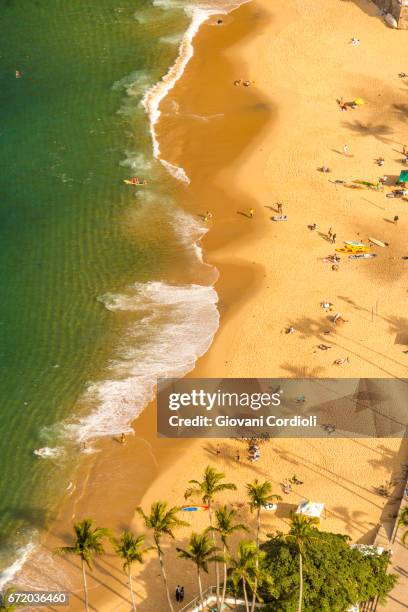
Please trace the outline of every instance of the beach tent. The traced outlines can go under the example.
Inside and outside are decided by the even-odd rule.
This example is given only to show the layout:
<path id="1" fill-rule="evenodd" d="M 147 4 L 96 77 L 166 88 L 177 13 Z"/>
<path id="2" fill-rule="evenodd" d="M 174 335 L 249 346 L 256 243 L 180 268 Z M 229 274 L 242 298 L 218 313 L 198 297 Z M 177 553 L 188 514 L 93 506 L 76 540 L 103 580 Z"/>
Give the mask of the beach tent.
<path id="1" fill-rule="evenodd" d="M 325 507 L 324 503 L 313 502 L 308 500 L 304 500 L 306 501 L 301 502 L 296 510 L 296 514 L 300 514 L 308 517 L 321 519 L 320 518 Z"/>
<path id="2" fill-rule="evenodd" d="M 365 103 L 363 99 L 359 97 L 354 100 L 354 104 L 358 105 L 358 106 L 366 104 Z"/>
<path id="3" fill-rule="evenodd" d="M 400 177 L 399 175 L 398 183 L 403 183 L 407 182 L 408 184 L 408 170 L 404 170 L 400 172 Z"/>

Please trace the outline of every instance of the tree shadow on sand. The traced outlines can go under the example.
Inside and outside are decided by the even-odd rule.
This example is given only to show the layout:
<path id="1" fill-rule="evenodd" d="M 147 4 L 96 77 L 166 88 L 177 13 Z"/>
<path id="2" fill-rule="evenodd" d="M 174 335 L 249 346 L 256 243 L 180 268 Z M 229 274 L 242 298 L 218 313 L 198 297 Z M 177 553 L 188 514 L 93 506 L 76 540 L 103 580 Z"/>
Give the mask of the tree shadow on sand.
<path id="1" fill-rule="evenodd" d="M 394 104 L 393 107 L 398 117 L 401 121 L 406 121 L 408 118 L 408 104 Z"/>
<path id="2" fill-rule="evenodd" d="M 390 138 L 393 133 L 393 131 L 388 125 L 384 124 L 374 124 L 369 122 L 365 123 L 358 120 L 353 121 L 355 122 L 350 122 L 344 121 L 342 125 L 346 128 L 355 133 L 362 136 L 372 136 L 384 144 L 389 144 L 393 142 L 392 138 Z"/>

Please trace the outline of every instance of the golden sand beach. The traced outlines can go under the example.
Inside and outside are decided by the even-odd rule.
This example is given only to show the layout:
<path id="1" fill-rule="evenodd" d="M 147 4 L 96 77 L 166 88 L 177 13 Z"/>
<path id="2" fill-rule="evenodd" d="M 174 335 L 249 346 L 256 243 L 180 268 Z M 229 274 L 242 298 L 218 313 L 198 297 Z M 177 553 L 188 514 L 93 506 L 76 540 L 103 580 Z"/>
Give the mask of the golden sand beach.
<path id="1" fill-rule="evenodd" d="M 193 377 L 406 377 L 408 360 L 403 335 L 407 328 L 406 235 L 408 229 L 407 200 L 385 198 L 390 190 L 352 189 L 334 181 L 366 180 L 374 183 L 384 174 L 395 179 L 401 169 L 402 147 L 408 140 L 406 117 L 407 81 L 398 77 L 408 53 L 407 32 L 391 30 L 378 18 L 374 5 L 364 0 L 256 0 L 231 13 L 221 26 L 205 23 L 195 39 L 195 53 L 180 81 L 163 102 L 159 134 L 165 158 L 185 168 L 192 184 L 184 190 L 184 207 L 197 216 L 211 210 L 210 230 L 203 242 L 205 258 L 221 272 L 216 287 L 220 297 L 221 326 L 207 355 L 198 362 Z M 117 530 L 131 526 L 140 531 L 140 524 L 134 517 L 134 508 L 161 498 L 180 505 L 188 479 L 199 478 L 206 465 L 215 465 L 239 488 L 223 498 L 240 506 L 241 517 L 251 521 L 245 501 L 245 484 L 255 477 L 272 480 L 276 493 L 281 493 L 281 482 L 296 472 L 304 483 L 285 496 L 276 514 L 263 515 L 262 532 L 287 529 L 289 513 L 305 497 L 326 503 L 324 529 L 349 535 L 356 542 L 372 543 L 380 522 L 388 524 L 391 510 L 374 489 L 397 475 L 408 454 L 408 447 L 398 439 L 288 439 L 265 443 L 260 463 L 248 463 L 242 443 L 220 440 L 220 454 L 216 455 L 216 440 L 174 441 L 155 438 L 155 408 L 152 404 L 134 424 L 135 437 L 122 446 L 107 440 L 78 474 L 78 486 L 43 546 L 49 550 L 65 539 L 73 521 L 92 515 L 97 523 Z M 130 609 L 126 579 L 114 554 L 98 561 L 89 582 L 92 605 L 97 611 L 124 611 Z M 134 577 L 141 611 L 167 609 L 155 554 Z M 370 260 L 353 260 L 342 254 L 338 271 L 325 259 L 346 241 L 367 241 L 370 235 L 390 245 L 369 249 L 378 256 Z M 196 595 L 195 578 L 171 548 L 166 562 L 171 586 L 183 581 L 187 600 Z M 83 605 L 77 561 L 60 560 L 71 581 L 73 611 Z M 332 314 L 339 312 L 348 323 L 334 328 L 320 304 L 325 301 L 332 303 Z M 366 104 L 342 112 L 336 100 L 351 101 L 362 97 Z M 195 531 L 206 526 L 206 513 L 189 517 Z M 287 222 L 271 221 L 281 201 Z M 184 545 L 190 529 L 181 529 L 177 543 Z M 326 239 L 329 228 L 337 235 L 335 246 Z M 181 109 L 176 117 L 169 112 L 174 100 Z M 251 81 L 251 86 L 233 85 L 239 79 Z M 318 171 L 321 165 L 331 168 L 330 174 Z M 323 343 L 332 347 L 325 352 L 316 347 Z M 349 44 L 353 36 L 360 40 L 359 46 Z M 385 161 L 381 168 L 374 161 L 381 156 Z M 348 359 L 342 366 L 333 362 Z"/>

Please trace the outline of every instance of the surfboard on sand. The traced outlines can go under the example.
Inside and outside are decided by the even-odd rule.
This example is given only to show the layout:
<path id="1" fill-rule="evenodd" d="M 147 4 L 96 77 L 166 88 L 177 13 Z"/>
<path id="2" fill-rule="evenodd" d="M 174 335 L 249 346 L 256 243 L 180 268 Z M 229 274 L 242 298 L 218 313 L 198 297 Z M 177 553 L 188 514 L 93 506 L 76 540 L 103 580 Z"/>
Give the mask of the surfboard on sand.
<path id="1" fill-rule="evenodd" d="M 355 241 L 345 241 L 345 244 L 351 247 L 364 247 L 367 246 L 363 244 L 363 243 Z"/>
<path id="2" fill-rule="evenodd" d="M 181 509 L 183 511 L 194 512 L 198 512 L 205 511 L 209 509 L 209 506 L 207 505 L 188 505 L 190 506 L 185 505 L 187 506 L 182 506 Z"/>
<path id="3" fill-rule="evenodd" d="M 355 254 L 349 255 L 350 260 L 351 259 L 367 259 L 376 257 L 377 255 L 373 253 L 357 253 L 359 254 Z"/>
<path id="4" fill-rule="evenodd" d="M 381 247 L 386 247 L 387 245 L 383 242 L 379 240 L 372 237 L 368 237 L 369 241 L 374 244 Z"/>

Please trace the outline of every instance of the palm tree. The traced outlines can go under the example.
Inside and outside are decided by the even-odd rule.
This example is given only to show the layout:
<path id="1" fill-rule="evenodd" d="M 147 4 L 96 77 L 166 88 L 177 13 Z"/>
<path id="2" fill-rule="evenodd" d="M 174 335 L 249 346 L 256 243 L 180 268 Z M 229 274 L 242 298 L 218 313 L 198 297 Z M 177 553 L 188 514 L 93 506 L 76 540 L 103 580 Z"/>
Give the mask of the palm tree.
<path id="1" fill-rule="evenodd" d="M 62 547 L 55 549 L 55 554 L 72 554 L 77 556 L 81 559 L 81 563 L 83 580 L 85 599 L 85 608 L 87 612 L 89 611 L 88 589 L 87 584 L 86 567 L 91 570 L 94 555 L 100 555 L 105 553 L 102 542 L 104 537 L 109 537 L 109 530 L 104 528 L 93 527 L 93 520 L 88 518 L 76 523 L 73 526 L 75 537 L 74 545 Z"/>
<path id="2" fill-rule="evenodd" d="M 297 612 L 301 612 L 302 608 L 303 594 L 303 559 L 307 547 L 315 541 L 321 540 L 316 536 L 317 526 L 320 521 L 316 518 L 310 518 L 303 515 L 299 515 L 292 512 L 291 515 L 291 525 L 289 533 L 285 537 L 286 541 L 293 544 L 299 556 L 299 596 Z"/>
<path id="3" fill-rule="evenodd" d="M 203 503 L 208 505 L 210 527 L 213 527 L 213 501 L 218 493 L 228 490 L 236 490 L 236 485 L 232 483 L 224 483 L 220 482 L 225 478 L 225 473 L 217 472 L 215 468 L 208 466 L 205 469 L 202 481 L 190 480 L 189 484 L 194 485 L 185 490 L 185 500 L 195 495 L 200 496 Z M 216 589 L 217 609 L 219 609 L 219 569 L 217 561 L 215 564 L 216 576 Z M 214 532 L 212 532 L 214 546 L 216 541 Z"/>
<path id="4" fill-rule="evenodd" d="M 401 511 L 399 515 L 398 522 L 399 525 L 404 526 L 408 526 L 408 506 L 405 506 Z"/>
<path id="5" fill-rule="evenodd" d="M 201 578 L 201 571 L 208 573 L 208 564 L 211 562 L 221 561 L 223 558 L 216 553 L 220 550 L 210 542 L 208 535 L 204 532 L 203 534 L 192 533 L 189 543 L 186 549 L 176 548 L 180 558 L 192 561 L 196 565 L 199 590 L 201 602 L 204 610 L 204 601 Z"/>
<path id="6" fill-rule="evenodd" d="M 12 588 L 8 588 L 4 593 L 0 593 L 0 612 L 13 612 L 17 610 L 18 606 L 17 604 L 13 602 L 13 595 L 16 589 Z"/>
<path id="7" fill-rule="evenodd" d="M 223 565 L 224 569 L 223 584 L 223 588 L 221 597 L 220 608 L 222 610 L 225 601 L 227 581 L 227 563 L 228 557 L 227 553 L 228 547 L 228 538 L 234 533 L 240 530 L 248 531 L 247 527 L 243 524 L 240 523 L 234 524 L 234 520 L 237 512 L 233 507 L 229 508 L 225 505 L 215 511 L 215 515 L 216 523 L 215 527 L 208 528 L 215 531 L 220 537 L 223 547 Z"/>
<path id="8" fill-rule="evenodd" d="M 250 510 L 257 513 L 256 547 L 259 553 L 259 544 L 261 521 L 261 511 L 267 504 L 277 500 L 277 501 L 282 499 L 280 495 L 274 494 L 272 492 L 272 484 L 269 480 L 262 483 L 255 479 L 253 482 L 246 485 L 247 491 L 250 501 Z M 253 593 L 251 612 L 254 612 L 255 606 L 258 583 L 257 578 L 255 578 L 255 587 Z M 256 561 L 258 566 L 258 557 Z"/>
<path id="9" fill-rule="evenodd" d="M 112 542 L 115 548 L 115 551 L 119 557 L 123 560 L 123 571 L 128 574 L 129 585 L 133 611 L 136 612 L 136 607 L 133 590 L 131 570 L 133 563 L 137 562 L 141 564 L 143 563 L 143 557 L 152 547 L 142 547 L 145 537 L 144 535 L 136 536 L 128 531 L 126 531 L 121 534 L 120 540 L 112 539 Z"/>
<path id="10" fill-rule="evenodd" d="M 152 503 L 149 515 L 146 515 L 140 506 L 135 510 L 141 515 L 144 520 L 146 528 L 153 530 L 154 541 L 158 556 L 162 576 L 165 587 L 170 611 L 175 612 L 170 595 L 164 564 L 164 554 L 161 545 L 162 537 L 166 535 L 174 539 L 174 530 L 179 527 L 188 526 L 188 523 L 177 518 L 177 514 L 181 509 L 178 507 L 167 508 L 167 502 L 159 501 Z"/>
<path id="11" fill-rule="evenodd" d="M 237 590 L 241 582 L 242 586 L 245 602 L 247 612 L 249 612 L 249 604 L 247 590 L 247 585 L 253 590 L 255 586 L 255 579 L 258 574 L 257 566 L 258 554 L 256 543 L 252 541 L 241 541 L 239 544 L 238 555 L 238 559 L 232 559 L 231 573 L 231 577 L 235 590 Z"/>
<path id="12" fill-rule="evenodd" d="M 408 506 L 405 506 L 401 511 L 399 515 L 398 522 L 398 526 L 408 527 Z M 406 530 L 403 534 L 401 540 L 404 545 L 406 545 L 406 541 L 408 538 L 408 530 Z"/>

